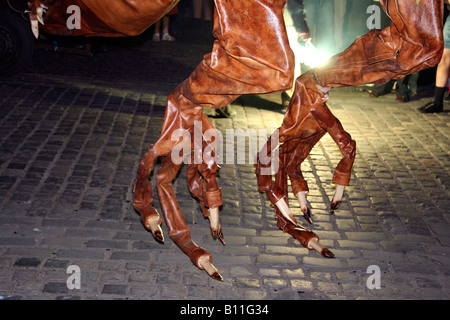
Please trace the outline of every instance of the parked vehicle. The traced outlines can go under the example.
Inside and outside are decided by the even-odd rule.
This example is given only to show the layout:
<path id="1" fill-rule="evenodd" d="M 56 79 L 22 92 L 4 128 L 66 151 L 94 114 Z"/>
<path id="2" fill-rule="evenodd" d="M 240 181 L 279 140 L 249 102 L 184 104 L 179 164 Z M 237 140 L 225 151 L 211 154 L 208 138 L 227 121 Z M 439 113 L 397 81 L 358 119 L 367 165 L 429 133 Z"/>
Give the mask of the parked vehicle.
<path id="1" fill-rule="evenodd" d="M 35 39 L 32 33 L 28 16 L 25 12 L 27 8 L 27 0 L 0 0 L 0 75 L 11 75 L 19 72 L 31 62 L 35 48 Z"/>

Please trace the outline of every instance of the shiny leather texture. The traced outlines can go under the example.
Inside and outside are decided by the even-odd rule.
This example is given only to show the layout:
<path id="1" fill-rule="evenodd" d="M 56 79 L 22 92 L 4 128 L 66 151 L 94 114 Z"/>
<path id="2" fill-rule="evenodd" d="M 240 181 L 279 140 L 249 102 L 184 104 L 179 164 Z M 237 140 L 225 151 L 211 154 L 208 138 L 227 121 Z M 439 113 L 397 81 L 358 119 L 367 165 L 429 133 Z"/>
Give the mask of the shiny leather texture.
<path id="1" fill-rule="evenodd" d="M 195 121 L 201 122 L 203 132 L 214 128 L 203 111 L 203 107 L 218 108 L 226 106 L 240 95 L 279 92 L 289 89 L 292 85 L 294 56 L 289 46 L 283 19 L 284 0 L 215 0 L 214 30 L 215 40 L 211 53 L 207 54 L 188 78 L 175 88 L 168 97 L 165 116 L 161 136 L 147 151 L 141 161 L 134 185 L 134 207 L 140 214 L 144 225 L 149 217 L 156 217 L 163 223 L 153 205 L 154 199 L 149 177 L 158 158 L 163 158 L 156 176 L 158 194 L 170 237 L 190 258 L 199 269 L 199 258 L 206 255 L 211 260 L 211 255 L 194 243 L 173 191 L 173 180 L 182 166 L 173 162 L 170 154 L 178 142 L 171 139 L 175 131 L 180 130 L 193 134 Z M 332 58 L 326 66 L 314 70 L 297 79 L 293 98 L 278 133 L 282 144 L 280 152 L 280 167 L 273 182 L 271 176 L 258 176 L 259 187 L 269 195 L 269 199 L 273 202 L 287 196 L 287 178 L 292 179 L 294 191 L 307 190 L 307 185 L 298 167 L 309 153 L 312 147 L 325 133 L 329 133 L 337 143 L 344 157 L 336 168 L 333 182 L 344 185 L 348 184 L 355 154 L 355 143 L 326 105 L 329 90 L 336 87 L 386 82 L 436 65 L 442 56 L 443 46 L 442 32 L 443 0 L 380 0 L 381 4 L 392 20 L 391 25 L 383 30 L 373 30 L 357 40 L 348 49 Z M 49 8 L 43 17 L 45 24 L 41 29 L 52 34 L 99 36 L 127 36 L 139 34 L 166 13 L 176 4 L 178 0 L 30 0 L 30 8 L 35 15 L 37 6 L 44 4 Z M 205 161 L 199 164 L 189 165 L 187 171 L 188 185 L 193 195 L 198 198 L 205 216 L 208 206 L 219 206 L 222 202 L 216 178 L 217 163 Z M 279 228 L 295 237 L 306 247 L 311 238 L 318 238 L 312 231 L 293 225 L 276 208 L 276 217 Z M 78 5 L 82 12 L 81 29 L 69 30 L 66 26 L 66 8 L 70 5 Z M 259 154 L 259 161 L 270 154 L 276 146 L 268 145 L 267 152 Z M 205 141 L 200 148 L 205 149 L 209 142 Z M 263 165 L 258 162 L 257 173 Z M 198 148 L 194 143 L 191 148 Z"/>
<path id="2" fill-rule="evenodd" d="M 315 75 L 318 82 L 322 87 L 332 88 L 365 84 L 371 83 L 382 84 L 392 79 L 398 79 L 410 74 L 435 66 L 439 63 L 443 50 L 443 35 L 442 31 L 444 6 L 443 0 L 381 0 L 381 4 L 390 17 L 392 22 L 389 26 L 381 30 L 372 30 L 364 36 L 359 38 L 346 50 L 330 59 L 329 63 L 315 71 Z"/>
<path id="3" fill-rule="evenodd" d="M 392 20 L 390 26 L 382 30 L 373 30 L 356 40 L 348 49 L 332 58 L 325 66 L 314 69 L 296 79 L 295 90 L 281 127 L 276 133 L 277 137 L 276 141 L 280 141 L 278 171 L 273 182 L 273 177 L 261 174 L 263 168 L 270 168 L 272 154 L 277 146 L 272 145 L 272 136 L 268 141 L 264 149 L 260 152 L 256 166 L 259 189 L 267 194 L 273 205 L 288 194 L 287 180 L 289 176 L 294 195 L 301 191 L 308 191 L 308 186 L 301 172 L 300 166 L 311 150 L 324 134 L 329 133 L 341 150 L 343 157 L 334 172 L 333 182 L 344 186 L 349 184 L 353 164 L 356 152 L 356 143 L 344 129 L 339 121 L 326 106 L 329 97 L 328 93 L 332 88 L 373 83 L 378 84 L 432 67 L 439 63 L 443 50 L 443 0 L 382 0 L 381 3 Z M 297 235 L 295 225 L 289 221 L 275 208 L 278 225 L 282 230 L 292 235 L 302 243 L 301 236 Z"/>
<path id="4" fill-rule="evenodd" d="M 225 107 L 240 95 L 283 91 L 291 87 L 293 79 L 293 65 L 294 57 L 289 45 L 283 18 L 284 1 L 254 0 L 250 1 L 230 0 L 215 0 L 214 30 L 215 40 L 211 53 L 207 54 L 189 77 L 179 85 L 168 97 L 164 121 L 160 138 L 151 146 L 142 160 L 135 183 L 134 200 L 134 208 L 144 216 L 158 214 L 153 207 L 153 196 L 148 176 L 153 170 L 157 158 L 166 156 L 157 174 L 157 187 L 163 213 L 169 229 L 169 236 L 192 260 L 198 267 L 198 249 L 191 239 L 188 228 L 178 205 L 171 182 L 175 177 L 180 167 L 170 162 L 170 154 L 178 142 L 172 140 L 173 133 L 180 129 L 193 133 L 195 122 L 201 122 L 203 131 L 214 128 L 203 111 L 203 107 L 216 108 Z M 204 162 L 200 164 L 189 166 L 187 170 L 188 185 L 193 195 L 199 199 L 204 215 L 208 215 L 207 208 L 222 205 L 221 192 L 216 180 L 217 163 Z"/>
<path id="5" fill-rule="evenodd" d="M 41 30 L 50 34 L 65 36 L 91 36 L 114 37 L 135 36 L 140 34 L 172 9 L 180 0 L 31 0 L 29 4 L 29 8 L 35 16 L 36 14 L 36 8 L 42 4 L 48 8 L 43 16 L 45 24 L 40 26 Z M 76 5 L 80 8 L 81 16 L 81 29 L 71 29 L 67 28 L 66 23 L 71 13 L 67 13 L 67 8 L 72 5 Z"/>
<path id="6" fill-rule="evenodd" d="M 134 36 L 139 34 L 146 30 L 151 25 L 167 13 L 177 4 L 179 0 L 110 0 L 106 1 L 98 0 L 82 0 L 86 7 L 90 9 L 96 16 L 100 18 L 103 23 L 117 32 L 123 34 L 130 36 Z"/>

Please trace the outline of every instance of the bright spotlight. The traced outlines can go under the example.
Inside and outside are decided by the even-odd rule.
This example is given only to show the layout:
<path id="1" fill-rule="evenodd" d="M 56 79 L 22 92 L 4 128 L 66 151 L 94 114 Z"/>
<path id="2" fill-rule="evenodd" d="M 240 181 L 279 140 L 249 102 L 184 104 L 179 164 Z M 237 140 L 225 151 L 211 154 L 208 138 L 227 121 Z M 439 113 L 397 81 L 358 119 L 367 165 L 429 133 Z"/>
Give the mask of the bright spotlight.
<path id="1" fill-rule="evenodd" d="M 295 56 L 298 62 L 302 63 L 312 68 L 320 66 L 324 64 L 329 60 L 330 56 L 326 51 L 319 50 L 314 46 L 310 40 L 303 45 L 296 48 Z"/>

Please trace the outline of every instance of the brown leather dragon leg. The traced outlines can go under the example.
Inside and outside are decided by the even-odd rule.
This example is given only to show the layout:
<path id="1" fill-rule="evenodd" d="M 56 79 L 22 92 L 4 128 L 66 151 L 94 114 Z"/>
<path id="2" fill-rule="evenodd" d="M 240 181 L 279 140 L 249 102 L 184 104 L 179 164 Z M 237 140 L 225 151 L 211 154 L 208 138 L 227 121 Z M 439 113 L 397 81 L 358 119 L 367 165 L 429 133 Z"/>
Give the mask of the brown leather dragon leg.
<path id="1" fill-rule="evenodd" d="M 142 208 L 152 208 L 151 185 L 147 181 L 149 173 L 153 170 L 153 162 L 159 157 L 169 155 L 174 149 L 178 140 L 173 138 L 176 131 L 193 132 L 194 122 L 203 120 L 202 107 L 220 108 L 229 104 L 241 94 L 280 92 L 290 87 L 292 83 L 294 57 L 289 45 L 283 20 L 283 9 L 285 1 L 268 2 L 263 0 L 239 1 L 215 0 L 214 34 L 217 38 L 210 54 L 205 55 L 203 60 L 186 80 L 182 83 L 169 95 L 161 136 L 149 149 L 140 167 L 134 190 L 134 207 L 142 214 Z M 184 242 L 189 238 L 180 211 L 170 211 L 177 207 L 174 193 L 170 192 L 170 182 L 177 165 L 168 160 L 164 160 L 164 164 L 158 172 L 158 190 L 161 189 L 163 200 L 161 201 L 165 217 L 173 238 L 190 257 L 194 263 L 199 267 L 198 250 L 190 241 Z M 214 169 L 208 163 L 205 171 L 201 165 L 198 174 L 208 181 L 205 187 L 206 205 L 219 206 L 218 188 L 215 180 Z M 182 232 L 178 235 L 176 226 L 179 222 Z M 252 17 L 258 17 L 257 21 Z"/>
<path id="2" fill-rule="evenodd" d="M 258 185 L 260 190 L 266 192 L 271 202 L 275 204 L 288 194 L 282 192 L 273 182 L 271 174 L 268 170 L 271 164 L 271 160 L 277 160 L 277 155 L 272 155 L 279 143 L 281 144 L 278 153 L 279 155 L 286 154 L 290 155 L 287 161 L 277 166 L 276 170 L 287 170 L 291 179 L 294 195 L 298 197 L 303 214 L 308 221 L 311 221 L 310 211 L 306 203 L 306 194 L 308 190 L 306 182 L 302 177 L 300 165 L 313 147 L 325 133 L 311 113 L 310 105 L 317 101 L 308 101 L 309 96 L 305 95 L 304 84 L 298 78 L 295 84 L 295 90 L 284 118 L 282 126 L 272 135 L 261 152 L 258 154 L 257 169 Z M 290 210 L 287 208 L 281 210 L 287 217 L 291 216 Z M 280 202 L 285 208 L 286 206 L 284 202 Z M 263 169 L 267 171 L 263 175 Z"/>
<path id="3" fill-rule="evenodd" d="M 343 186 L 349 183 L 350 171 L 354 158 L 355 143 L 351 139 L 350 135 L 344 131 L 338 120 L 331 113 L 325 104 L 328 99 L 328 93 L 331 88 L 370 83 L 382 83 L 433 66 L 438 63 L 443 50 L 442 31 L 442 19 L 443 1 L 435 1 L 381 0 L 382 4 L 391 18 L 392 22 L 390 26 L 382 30 L 373 30 L 358 39 L 345 51 L 333 57 L 329 63 L 323 67 L 314 69 L 298 78 L 296 82 L 297 97 L 300 101 L 290 105 L 285 116 L 279 135 L 280 143 L 299 135 L 301 126 L 307 129 L 302 122 L 303 118 L 302 112 L 311 112 L 324 129 L 328 130 L 340 148 L 344 157 L 336 169 L 333 180 L 337 185 L 335 196 L 332 201 L 332 212 L 337 207 L 343 194 Z"/>
<path id="4" fill-rule="evenodd" d="M 311 72 L 310 72 L 299 77 L 296 81 L 294 94 L 280 130 L 280 141 L 285 141 L 281 148 L 286 152 L 291 154 L 288 166 L 292 183 L 294 193 L 299 199 L 301 207 L 304 208 L 305 198 L 305 187 L 301 185 L 302 180 L 298 180 L 299 185 L 297 185 L 295 171 L 300 170 L 299 166 L 308 155 L 311 150 L 325 133 L 329 133 L 339 147 L 344 157 L 337 166 L 334 173 L 333 182 L 337 185 L 335 195 L 332 201 L 331 212 L 337 209 L 343 196 L 344 188 L 349 182 L 356 151 L 356 142 L 351 137 L 343 128 L 339 120 L 334 116 L 326 105 L 327 95 L 322 87 L 316 83 Z"/>
<path id="5" fill-rule="evenodd" d="M 217 172 L 219 168 L 218 164 L 217 149 L 220 143 L 218 134 L 205 114 L 203 118 L 202 129 L 204 131 L 199 133 L 197 128 L 197 135 L 201 134 L 201 143 L 194 143 L 193 147 L 197 152 L 202 154 L 202 160 L 200 164 L 191 163 L 187 169 L 187 180 L 190 191 L 199 201 L 204 217 L 210 220 L 211 231 L 214 239 L 218 238 L 224 245 L 225 243 L 219 217 L 219 209 L 223 204 L 221 190 L 218 185 L 216 178 Z"/>
<path id="6" fill-rule="evenodd" d="M 351 138 L 350 134 L 345 131 L 340 122 L 330 111 L 326 104 L 322 104 L 311 110 L 311 112 L 323 128 L 327 131 L 337 144 L 344 156 L 338 164 L 334 172 L 333 181 L 336 185 L 336 191 L 331 203 L 331 207 L 330 212 L 333 213 L 340 206 L 344 191 L 344 187 L 348 185 L 350 180 L 351 172 L 356 153 L 356 142 Z"/>
<path id="7" fill-rule="evenodd" d="M 259 189 L 266 193 L 271 203 L 275 205 L 275 210 L 277 225 L 281 230 L 289 234 L 299 241 L 302 245 L 311 250 L 313 249 L 317 251 L 325 257 L 331 258 L 335 256 L 331 251 L 320 244 L 318 236 L 313 232 L 299 225 L 296 221 L 289 207 L 287 180 L 288 174 L 292 175 L 293 179 L 294 190 L 298 193 L 302 190 L 307 192 L 307 185 L 302 176 L 300 169 L 294 169 L 291 167 L 297 163 L 292 158 L 291 151 L 296 150 L 298 153 L 296 159 L 299 159 L 301 152 L 306 150 L 310 150 L 315 143 L 298 144 L 303 139 L 290 140 L 284 142 L 278 150 L 279 135 L 279 130 L 276 130 L 272 135 L 262 150 L 257 156 L 256 171 Z M 313 123 L 312 127 L 308 125 L 309 129 L 308 133 L 317 141 L 323 136 L 324 132 L 310 114 L 306 113 L 304 118 L 308 119 L 305 123 Z M 272 162 L 278 162 L 275 166 L 276 171 L 275 176 L 275 181 L 273 181 L 271 170 Z M 306 138 L 308 143 L 313 141 Z M 310 219 L 306 213 L 305 217 Z M 300 149 L 296 149 L 300 144 Z"/>
<path id="8" fill-rule="evenodd" d="M 175 130 L 181 130 L 192 127 L 196 119 L 201 122 L 202 116 L 202 107 L 194 105 L 193 103 L 188 103 L 182 94 L 181 85 L 169 95 L 167 104 L 166 115 L 163 125 L 163 134 L 155 144 L 151 145 L 141 161 L 134 184 L 133 191 L 134 195 L 133 206 L 140 214 L 141 220 L 145 226 L 151 230 L 156 240 L 163 242 L 164 238 L 160 225 L 162 222 L 157 211 L 153 207 L 153 193 L 150 181 L 149 182 L 150 175 L 153 170 L 156 159 L 161 156 L 165 156 L 169 154 L 178 142 L 174 137 Z M 181 112 L 186 118 L 180 116 Z M 183 111 L 180 106 L 186 108 Z"/>
<path id="9" fill-rule="evenodd" d="M 290 211 L 288 201 L 286 198 L 282 198 L 283 206 L 277 205 L 275 208 L 277 226 L 283 231 L 291 235 L 305 247 L 311 250 L 315 250 L 325 257 L 330 258 L 335 258 L 334 254 L 327 248 L 320 244 L 318 236 L 312 231 L 302 226 L 298 225 L 295 221 L 293 223 L 287 216 L 286 212 L 282 211 Z M 287 152 L 280 154 L 280 167 L 278 171 L 275 175 L 275 182 L 276 188 L 282 192 L 282 194 L 287 195 L 288 190 L 287 179 L 287 173 L 285 169 L 285 166 L 290 156 Z"/>
<path id="10" fill-rule="evenodd" d="M 349 48 L 333 57 L 327 64 L 315 70 L 314 75 L 319 85 L 329 92 L 331 88 L 366 84 L 370 83 L 381 84 L 393 79 L 398 79 L 410 74 L 432 67 L 438 64 L 441 58 L 443 50 L 443 0 L 419 0 L 415 1 L 405 0 L 380 0 L 381 4 L 391 19 L 391 25 L 381 30 L 373 30 L 356 40 Z"/>
<path id="11" fill-rule="evenodd" d="M 172 160 L 170 156 L 165 157 L 157 174 L 157 187 L 161 205 L 169 231 L 169 236 L 178 246 L 184 253 L 188 255 L 195 266 L 202 270 L 207 271 L 210 276 L 216 280 L 223 281 L 222 277 L 212 264 L 212 256 L 204 249 L 198 246 L 192 239 L 190 235 L 190 231 L 187 225 L 175 196 L 172 184 L 182 164 L 175 164 Z"/>
<path id="12" fill-rule="evenodd" d="M 152 149 L 152 144 L 142 159 L 137 173 L 137 177 L 133 185 L 133 193 L 134 195 L 133 206 L 140 215 L 141 221 L 146 228 L 150 230 L 157 241 L 162 243 L 164 242 L 164 238 L 161 226 L 162 221 L 157 211 L 154 207 L 154 199 L 151 184 L 149 178 L 154 166 L 155 158 Z"/>
<path id="13" fill-rule="evenodd" d="M 293 73 L 292 66 L 294 58 L 288 42 L 283 21 L 283 1 L 268 4 L 264 1 L 228 1 L 218 0 L 216 6 L 214 33 L 218 40 L 214 42 L 213 49 L 196 68 L 190 76 L 169 95 L 161 136 L 149 149 L 139 171 L 135 186 L 135 207 L 139 212 L 140 208 L 150 206 L 152 202 L 150 184 L 145 183 L 153 169 L 153 162 L 159 157 L 169 154 L 178 142 L 172 140 L 173 134 L 178 130 L 188 130 L 193 127 L 194 121 L 202 121 L 202 107 L 220 108 L 225 106 L 242 94 L 282 91 L 291 86 Z M 246 18 L 257 16 L 262 23 L 257 23 L 252 19 Z M 247 12 L 249 16 L 242 16 L 241 12 Z"/>

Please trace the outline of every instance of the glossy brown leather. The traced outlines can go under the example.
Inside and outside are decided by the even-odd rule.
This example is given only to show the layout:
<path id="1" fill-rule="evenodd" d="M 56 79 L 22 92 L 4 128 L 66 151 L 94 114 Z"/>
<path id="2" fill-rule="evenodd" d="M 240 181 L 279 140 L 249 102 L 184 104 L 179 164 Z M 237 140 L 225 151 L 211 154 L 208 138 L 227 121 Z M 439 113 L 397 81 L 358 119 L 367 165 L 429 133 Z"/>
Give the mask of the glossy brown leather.
<path id="1" fill-rule="evenodd" d="M 331 112 L 319 94 L 313 96 L 309 89 L 316 90 L 316 84 L 311 71 L 301 76 L 296 80 L 294 93 L 291 99 L 290 105 L 285 115 L 282 126 L 278 129 L 276 141 L 280 142 L 278 170 L 285 171 L 290 178 L 292 191 L 294 195 L 301 191 L 309 191 L 308 185 L 302 174 L 301 165 L 317 142 L 327 133 L 334 139 L 343 154 L 343 158 L 336 167 L 333 178 L 334 183 L 342 185 L 348 185 L 356 151 L 356 143 L 343 128 L 340 122 Z M 272 164 L 266 157 L 272 157 L 272 153 L 277 146 L 271 144 L 273 139 L 269 139 L 263 151 L 259 154 L 259 158 L 264 157 L 265 161 L 257 161 L 257 173 L 259 189 L 267 193 L 270 200 L 274 204 L 286 195 L 277 184 L 282 182 L 273 182 L 271 176 L 261 174 L 262 168 L 269 168 Z M 314 88 L 307 88 L 312 84 Z"/>
<path id="2" fill-rule="evenodd" d="M 301 177 L 299 165 L 308 155 L 311 150 L 324 134 L 327 133 L 334 139 L 344 156 L 335 169 L 332 181 L 337 184 L 344 185 L 348 185 L 350 180 L 350 172 L 354 161 L 356 149 L 356 143 L 344 129 L 339 120 L 335 117 L 322 99 L 321 91 L 316 88 L 309 87 L 309 85 L 314 85 L 315 81 L 311 72 L 301 76 L 296 80 L 295 91 L 290 106 L 287 111 L 280 132 L 280 142 L 287 144 L 282 148 L 283 152 L 293 154 L 289 158 L 289 162 L 283 168 L 287 170 L 292 180 L 294 180 L 293 189 L 295 195 L 299 191 L 308 191 L 303 187 L 304 183 L 301 179 L 298 181 L 297 175 Z M 311 100 L 311 92 L 319 92 L 314 100 Z"/>
<path id="3" fill-rule="evenodd" d="M 410 74 L 438 65 L 443 51 L 443 0 L 424 1 L 394 0 L 382 0 L 381 4 L 392 19 L 390 26 L 382 30 L 373 30 L 358 39 L 345 51 L 333 57 L 328 64 L 315 70 L 311 73 L 300 77 L 296 82 L 297 94 L 293 93 L 299 100 L 294 100 L 286 114 L 279 134 L 281 143 L 293 137 L 299 137 L 299 130 L 308 130 L 308 126 L 302 125 L 299 121 L 307 106 L 321 128 L 325 129 L 337 143 L 344 157 L 335 169 L 333 182 L 342 185 L 348 184 L 355 155 L 355 143 L 343 128 L 339 121 L 328 108 L 325 103 L 328 99 L 328 91 L 333 88 L 354 85 L 360 85 L 370 83 L 384 83 L 392 79 L 398 79 Z"/>
<path id="4" fill-rule="evenodd" d="M 92 36 L 113 37 L 134 36 L 139 35 L 173 8 L 177 4 L 179 0 L 31 0 L 29 7 L 33 14 L 36 14 L 36 8 L 41 4 L 45 5 L 48 9 L 44 16 L 44 25 L 39 26 L 41 30 L 51 34 L 67 36 Z M 79 6 L 81 13 L 81 29 L 72 29 L 67 28 L 66 23 L 71 13 L 67 13 L 67 8 L 72 5 Z"/>
<path id="5" fill-rule="evenodd" d="M 316 69 L 315 75 L 319 84 L 327 90 L 338 87 L 358 85 L 372 83 L 381 84 L 393 79 L 398 79 L 410 74 L 432 67 L 438 64 L 442 55 L 443 47 L 443 0 L 380 0 L 381 4 L 390 17 L 392 22 L 387 28 L 380 30 L 373 30 L 358 39 L 345 51 L 335 56 L 323 67 Z"/>
<path id="6" fill-rule="evenodd" d="M 192 133 L 196 122 L 202 122 L 204 131 L 213 128 L 203 111 L 203 107 L 218 108 L 226 106 L 240 95 L 284 91 L 292 85 L 293 77 L 293 54 L 289 46 L 283 19 L 283 9 L 285 1 L 254 0 L 250 1 L 226 0 L 215 0 L 214 34 L 217 39 L 213 45 L 212 52 L 206 55 L 188 78 L 169 94 L 161 135 L 157 141 L 151 146 L 141 162 L 136 181 L 134 195 L 134 207 L 143 215 L 149 214 L 154 215 L 152 190 L 148 177 L 153 170 L 154 162 L 158 157 L 167 156 L 157 174 L 157 183 L 158 193 L 170 236 L 174 241 L 190 258 L 198 267 L 198 247 L 193 243 L 170 183 L 175 176 L 180 167 L 172 163 L 169 155 L 177 144 L 172 138 L 175 131 L 182 129 Z M 217 163 L 204 162 L 196 165 L 189 165 L 187 169 L 188 184 L 192 194 L 199 199 L 204 215 L 208 215 L 207 208 L 222 205 L 221 192 L 216 180 Z M 203 152 L 207 144 L 202 144 Z"/>
<path id="7" fill-rule="evenodd" d="M 85 5 L 98 17 L 102 20 L 103 23 L 120 33 L 130 36 L 139 34 L 146 30 L 149 26 L 158 20 L 172 9 L 177 4 L 179 0 L 110 0 L 106 1 L 92 0 L 82 0 Z"/>
<path id="8" fill-rule="evenodd" d="M 373 30 L 356 40 L 348 49 L 332 58 L 328 64 L 301 76 L 296 80 L 294 93 L 282 124 L 276 134 L 281 145 L 279 151 L 279 169 L 274 182 L 271 175 L 261 175 L 262 169 L 270 167 L 269 159 L 277 146 L 272 145 L 272 138 L 267 142 L 266 146 L 258 156 L 257 173 L 259 189 L 265 192 L 273 204 L 287 195 L 287 177 L 290 178 L 294 195 L 301 191 L 308 191 L 308 186 L 301 172 L 300 165 L 323 135 L 328 132 L 338 145 L 344 157 L 335 169 L 333 180 L 336 184 L 345 185 L 349 183 L 356 150 L 356 143 L 344 129 L 339 121 L 327 107 L 328 93 L 332 88 L 373 83 L 380 84 L 436 65 L 441 59 L 443 47 L 442 31 L 443 21 L 443 0 L 424 1 L 398 0 L 382 0 L 381 4 L 392 19 L 390 26 L 382 30 Z M 278 227 L 296 237 L 295 226 L 283 217 L 276 208 Z"/>
<path id="9" fill-rule="evenodd" d="M 277 225 L 280 230 L 291 235 L 305 247 L 309 249 L 313 249 L 308 245 L 311 239 L 315 239 L 319 242 L 319 237 L 312 231 L 304 227 L 295 225 L 284 216 L 276 205 L 275 208 L 276 219 Z M 278 170 L 275 175 L 275 182 L 272 189 L 270 190 L 270 194 L 276 198 L 275 202 L 272 201 L 274 204 L 288 194 L 288 185 L 287 181 L 288 173 L 284 169 L 283 165 L 287 163 L 292 154 L 285 152 L 281 151 L 279 155 L 280 166 Z"/>
<path id="10" fill-rule="evenodd" d="M 134 186 L 134 206 L 144 222 L 150 216 L 161 218 L 153 206 L 153 193 L 149 179 L 157 158 L 165 156 L 157 175 L 158 193 L 170 236 L 200 269 L 198 259 L 203 255 L 211 256 L 192 241 L 190 233 L 174 194 L 172 182 L 182 165 L 173 163 L 170 153 L 178 142 L 172 140 L 172 134 L 179 129 L 191 132 L 195 121 L 206 123 L 202 107 L 219 108 L 227 105 L 240 95 L 283 91 L 291 87 L 293 79 L 293 55 L 289 46 L 282 15 L 285 1 L 267 0 L 216 0 L 214 26 L 215 41 L 211 53 L 206 55 L 190 76 L 169 95 L 161 136 L 148 150 L 142 159 Z M 391 26 L 380 31 L 372 31 L 359 39 L 347 50 L 333 58 L 328 65 L 300 78 L 298 84 L 296 103 L 292 102 L 279 132 L 282 145 L 281 161 L 288 170 L 279 170 L 275 183 L 270 179 L 262 178 L 263 186 L 277 199 L 287 194 L 287 175 L 294 179 L 297 190 L 305 188 L 304 180 L 294 165 L 308 154 L 312 145 L 325 131 L 330 133 L 345 155 L 335 172 L 335 182 L 344 184 L 348 182 L 355 147 L 351 139 L 325 105 L 328 91 L 334 87 L 372 83 L 379 83 L 427 68 L 438 63 L 442 53 L 442 22 L 443 0 L 380 0 L 392 20 Z M 111 0 L 107 1 L 85 0 L 31 0 L 30 8 L 36 14 L 36 6 L 42 3 L 50 7 L 44 16 L 43 30 L 53 34 L 70 35 L 112 36 L 137 35 L 166 13 L 176 4 L 177 0 Z M 191 190 L 199 199 L 203 208 L 221 203 L 216 178 L 217 164 L 205 162 L 188 168 L 188 183 Z M 305 245 L 312 236 L 311 231 L 292 226 L 277 212 L 277 223 L 280 228 L 297 237 Z M 66 9 L 70 4 L 78 5 L 82 12 L 82 29 L 69 30 L 65 27 L 67 16 Z M 306 131 L 312 131 L 316 138 L 306 142 L 302 139 L 295 139 Z"/>

